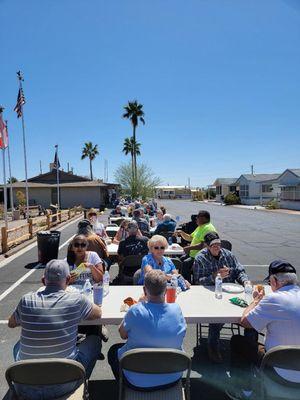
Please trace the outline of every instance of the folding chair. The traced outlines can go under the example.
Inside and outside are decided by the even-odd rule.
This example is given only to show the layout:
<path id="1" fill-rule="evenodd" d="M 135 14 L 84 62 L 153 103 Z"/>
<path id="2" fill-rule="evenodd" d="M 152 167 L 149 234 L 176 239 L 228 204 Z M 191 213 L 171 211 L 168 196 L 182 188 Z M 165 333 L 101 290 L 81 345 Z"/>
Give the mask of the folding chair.
<path id="1" fill-rule="evenodd" d="M 119 400 L 190 400 L 190 383 L 191 361 L 190 357 L 184 352 L 179 350 L 166 348 L 139 348 L 125 352 L 119 361 Z M 179 380 L 178 383 L 171 387 L 166 389 L 151 391 L 140 391 L 131 389 L 124 384 L 123 373 L 124 369 L 128 371 L 147 374 L 161 374 L 182 372 L 187 370 L 187 374 L 184 387 L 182 387 L 182 380 Z"/>
<path id="2" fill-rule="evenodd" d="M 260 368 L 260 388 L 259 399 L 264 400 L 300 400 L 300 383 L 295 383 L 288 381 L 277 374 L 274 368 L 280 368 L 292 370 L 300 372 L 300 345 L 296 346 L 278 346 L 271 349 L 264 356 Z"/>
<path id="3" fill-rule="evenodd" d="M 87 383 L 85 375 L 85 370 L 82 364 L 74 360 L 55 358 L 46 358 L 42 359 L 33 359 L 20 361 L 16 362 L 7 368 L 5 375 L 9 387 L 14 399 L 21 399 L 17 394 L 14 385 L 15 383 L 29 385 L 55 385 L 68 383 L 79 380 L 81 383 L 78 388 L 72 392 L 56 399 L 57 400 L 75 400 L 88 399 L 88 392 Z M 24 399 L 22 396 L 22 400 L 31 400 L 29 399 Z"/>
<path id="4" fill-rule="evenodd" d="M 176 268 L 179 272 L 180 274 L 182 267 L 182 263 L 180 259 L 176 258 L 171 258 L 171 260 L 175 266 Z"/>
<path id="5" fill-rule="evenodd" d="M 140 269 L 142 260 L 144 256 L 145 255 L 130 255 L 125 257 L 119 265 L 119 276 L 121 280 L 128 284 L 132 284 L 133 280 L 134 273 L 139 269 Z"/>

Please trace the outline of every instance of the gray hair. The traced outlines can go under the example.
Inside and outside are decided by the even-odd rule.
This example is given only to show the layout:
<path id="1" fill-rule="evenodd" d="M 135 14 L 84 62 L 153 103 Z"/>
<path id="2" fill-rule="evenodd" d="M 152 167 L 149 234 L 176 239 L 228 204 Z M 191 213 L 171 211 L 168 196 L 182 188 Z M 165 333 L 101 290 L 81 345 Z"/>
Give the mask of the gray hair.
<path id="1" fill-rule="evenodd" d="M 160 235 L 153 235 L 148 241 L 148 247 L 151 252 L 151 247 L 158 243 L 162 243 L 164 247 L 168 248 L 168 243 L 166 238 L 164 236 Z"/>
<path id="2" fill-rule="evenodd" d="M 91 225 L 87 225 L 85 226 L 78 226 L 77 235 L 80 235 L 89 236 L 93 234 L 94 234 L 93 227 Z"/>
<path id="3" fill-rule="evenodd" d="M 286 272 L 280 272 L 282 273 L 273 274 L 273 276 L 275 276 L 278 282 L 283 286 L 291 284 L 293 284 L 293 285 L 298 283 L 298 281 L 296 273 Z"/>
<path id="4" fill-rule="evenodd" d="M 163 218 L 164 220 L 165 221 L 170 221 L 171 219 L 171 214 L 166 214 L 168 213 L 164 214 Z"/>
<path id="5" fill-rule="evenodd" d="M 166 290 L 167 284 L 167 280 L 164 272 L 160 270 L 152 270 L 145 274 L 145 276 L 144 285 L 150 295 L 159 297 L 164 295 Z"/>

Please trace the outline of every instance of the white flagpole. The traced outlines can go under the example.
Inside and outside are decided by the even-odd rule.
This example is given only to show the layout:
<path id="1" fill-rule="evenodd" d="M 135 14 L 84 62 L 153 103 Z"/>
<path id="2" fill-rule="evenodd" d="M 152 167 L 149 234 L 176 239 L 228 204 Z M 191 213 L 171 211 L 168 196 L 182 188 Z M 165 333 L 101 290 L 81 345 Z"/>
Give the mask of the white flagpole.
<path id="1" fill-rule="evenodd" d="M 59 166 L 58 149 L 58 145 L 55 145 L 56 151 L 56 165 L 57 181 L 57 200 L 58 210 L 57 209 L 58 213 L 60 209 L 60 195 L 59 178 Z"/>
<path id="2" fill-rule="evenodd" d="M 10 200 L 12 212 L 14 211 L 13 193 L 12 182 L 11 168 L 10 153 L 10 142 L 8 142 L 8 148 L 7 146 L 8 154 L 8 165 L 9 169 L 10 185 Z M 8 124 L 7 120 L 5 122 L 7 131 L 8 133 Z"/>
<path id="3" fill-rule="evenodd" d="M 7 194 L 6 177 L 5 159 L 5 148 L 2 149 L 3 165 L 3 171 L 4 187 L 3 185 L 4 193 L 4 216 L 6 230 L 8 228 L 7 213 Z"/>
<path id="4" fill-rule="evenodd" d="M 20 104 L 22 121 L 23 141 L 24 160 L 25 168 L 25 177 L 26 197 L 26 215 L 27 221 L 29 218 L 29 198 L 28 187 L 27 168 L 27 161 L 26 146 L 25 127 L 24 119 L 23 106 L 24 105 Z M 19 82 L 19 89 L 22 90 L 22 84 L 23 78 L 20 71 L 18 71 L 17 74 Z"/>

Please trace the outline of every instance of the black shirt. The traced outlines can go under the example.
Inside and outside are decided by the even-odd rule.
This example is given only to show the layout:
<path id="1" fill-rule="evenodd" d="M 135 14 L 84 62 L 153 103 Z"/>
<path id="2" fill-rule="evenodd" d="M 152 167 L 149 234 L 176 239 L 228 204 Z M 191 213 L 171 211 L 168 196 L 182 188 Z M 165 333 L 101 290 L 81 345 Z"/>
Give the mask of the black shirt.
<path id="1" fill-rule="evenodd" d="M 118 250 L 118 254 L 125 257 L 131 255 L 144 255 L 148 254 L 148 247 L 147 245 L 148 239 L 144 237 L 143 237 L 130 236 L 120 242 L 119 245 Z"/>

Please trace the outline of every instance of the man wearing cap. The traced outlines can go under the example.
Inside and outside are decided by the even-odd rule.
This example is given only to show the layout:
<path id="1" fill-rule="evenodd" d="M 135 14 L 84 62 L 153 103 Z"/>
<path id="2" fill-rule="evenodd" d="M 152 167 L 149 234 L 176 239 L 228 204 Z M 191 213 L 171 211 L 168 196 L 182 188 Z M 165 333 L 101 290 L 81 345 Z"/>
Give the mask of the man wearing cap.
<path id="1" fill-rule="evenodd" d="M 265 352 L 279 345 L 300 345 L 300 290 L 297 279 L 296 270 L 288 261 L 276 260 L 269 265 L 269 274 L 266 279 L 270 284 L 272 292 L 265 296 L 263 291 L 253 293 L 253 301 L 244 311 L 241 320 L 241 324 L 246 328 L 254 328 L 258 333 L 266 329 L 265 344 Z M 245 388 L 249 377 L 249 367 L 252 363 L 259 365 L 263 355 L 262 350 L 258 351 L 258 344 L 252 342 L 247 338 L 237 335 L 232 337 L 231 342 L 232 363 L 231 374 L 234 377 L 239 377 L 242 371 L 245 375 L 243 382 L 243 388 Z M 275 371 L 283 378 L 288 381 L 300 383 L 300 372 L 297 371 L 275 368 Z"/>
<path id="2" fill-rule="evenodd" d="M 100 337 L 95 335 L 88 336 L 76 347 L 78 324 L 83 320 L 93 320 L 101 317 L 101 308 L 93 303 L 83 295 L 76 292 L 69 292 L 65 290 L 70 279 L 69 265 L 64 260 L 51 260 L 46 266 L 43 281 L 45 288 L 37 292 L 31 292 L 23 296 L 8 322 L 8 327 L 13 328 L 21 325 L 21 338 L 14 347 L 13 353 L 16 361 L 29 359 L 44 358 L 67 358 L 76 360 L 82 363 L 86 370 L 87 377 L 89 377 L 101 352 L 101 344 Z M 72 382 L 67 384 L 42 386 L 18 385 L 16 389 L 19 395 L 33 400 L 43 398 L 51 399 L 59 397 L 76 389 L 78 382 Z"/>
<path id="3" fill-rule="evenodd" d="M 221 241 L 219 235 L 215 232 L 210 232 L 205 235 L 204 240 L 206 248 L 197 254 L 193 266 L 193 276 L 194 284 L 200 285 L 211 286 L 215 284 L 215 280 L 217 273 L 220 273 L 224 283 L 232 283 L 237 282 L 244 286 L 245 282 L 249 280 L 244 268 L 230 251 L 221 247 Z M 208 354 L 211 361 L 218 363 L 222 363 L 222 358 L 219 347 L 219 342 L 220 332 L 224 324 L 209 324 L 208 345 Z"/>
<path id="4" fill-rule="evenodd" d="M 143 256 L 148 254 L 148 245 L 147 247 L 148 238 L 144 237 L 137 236 L 139 231 L 138 225 L 136 221 L 129 222 L 127 227 L 128 237 L 119 243 L 118 252 L 118 261 L 120 266 L 124 258 L 130 255 L 139 255 Z M 130 275 L 131 271 L 126 271 L 126 268 L 122 273 L 126 275 Z"/>
<path id="5" fill-rule="evenodd" d="M 148 234 L 150 231 L 150 227 L 149 223 L 146 219 L 142 217 L 142 214 L 140 209 L 135 209 L 133 212 L 133 221 L 136 221 L 140 230 L 142 233 L 143 234 Z"/>

